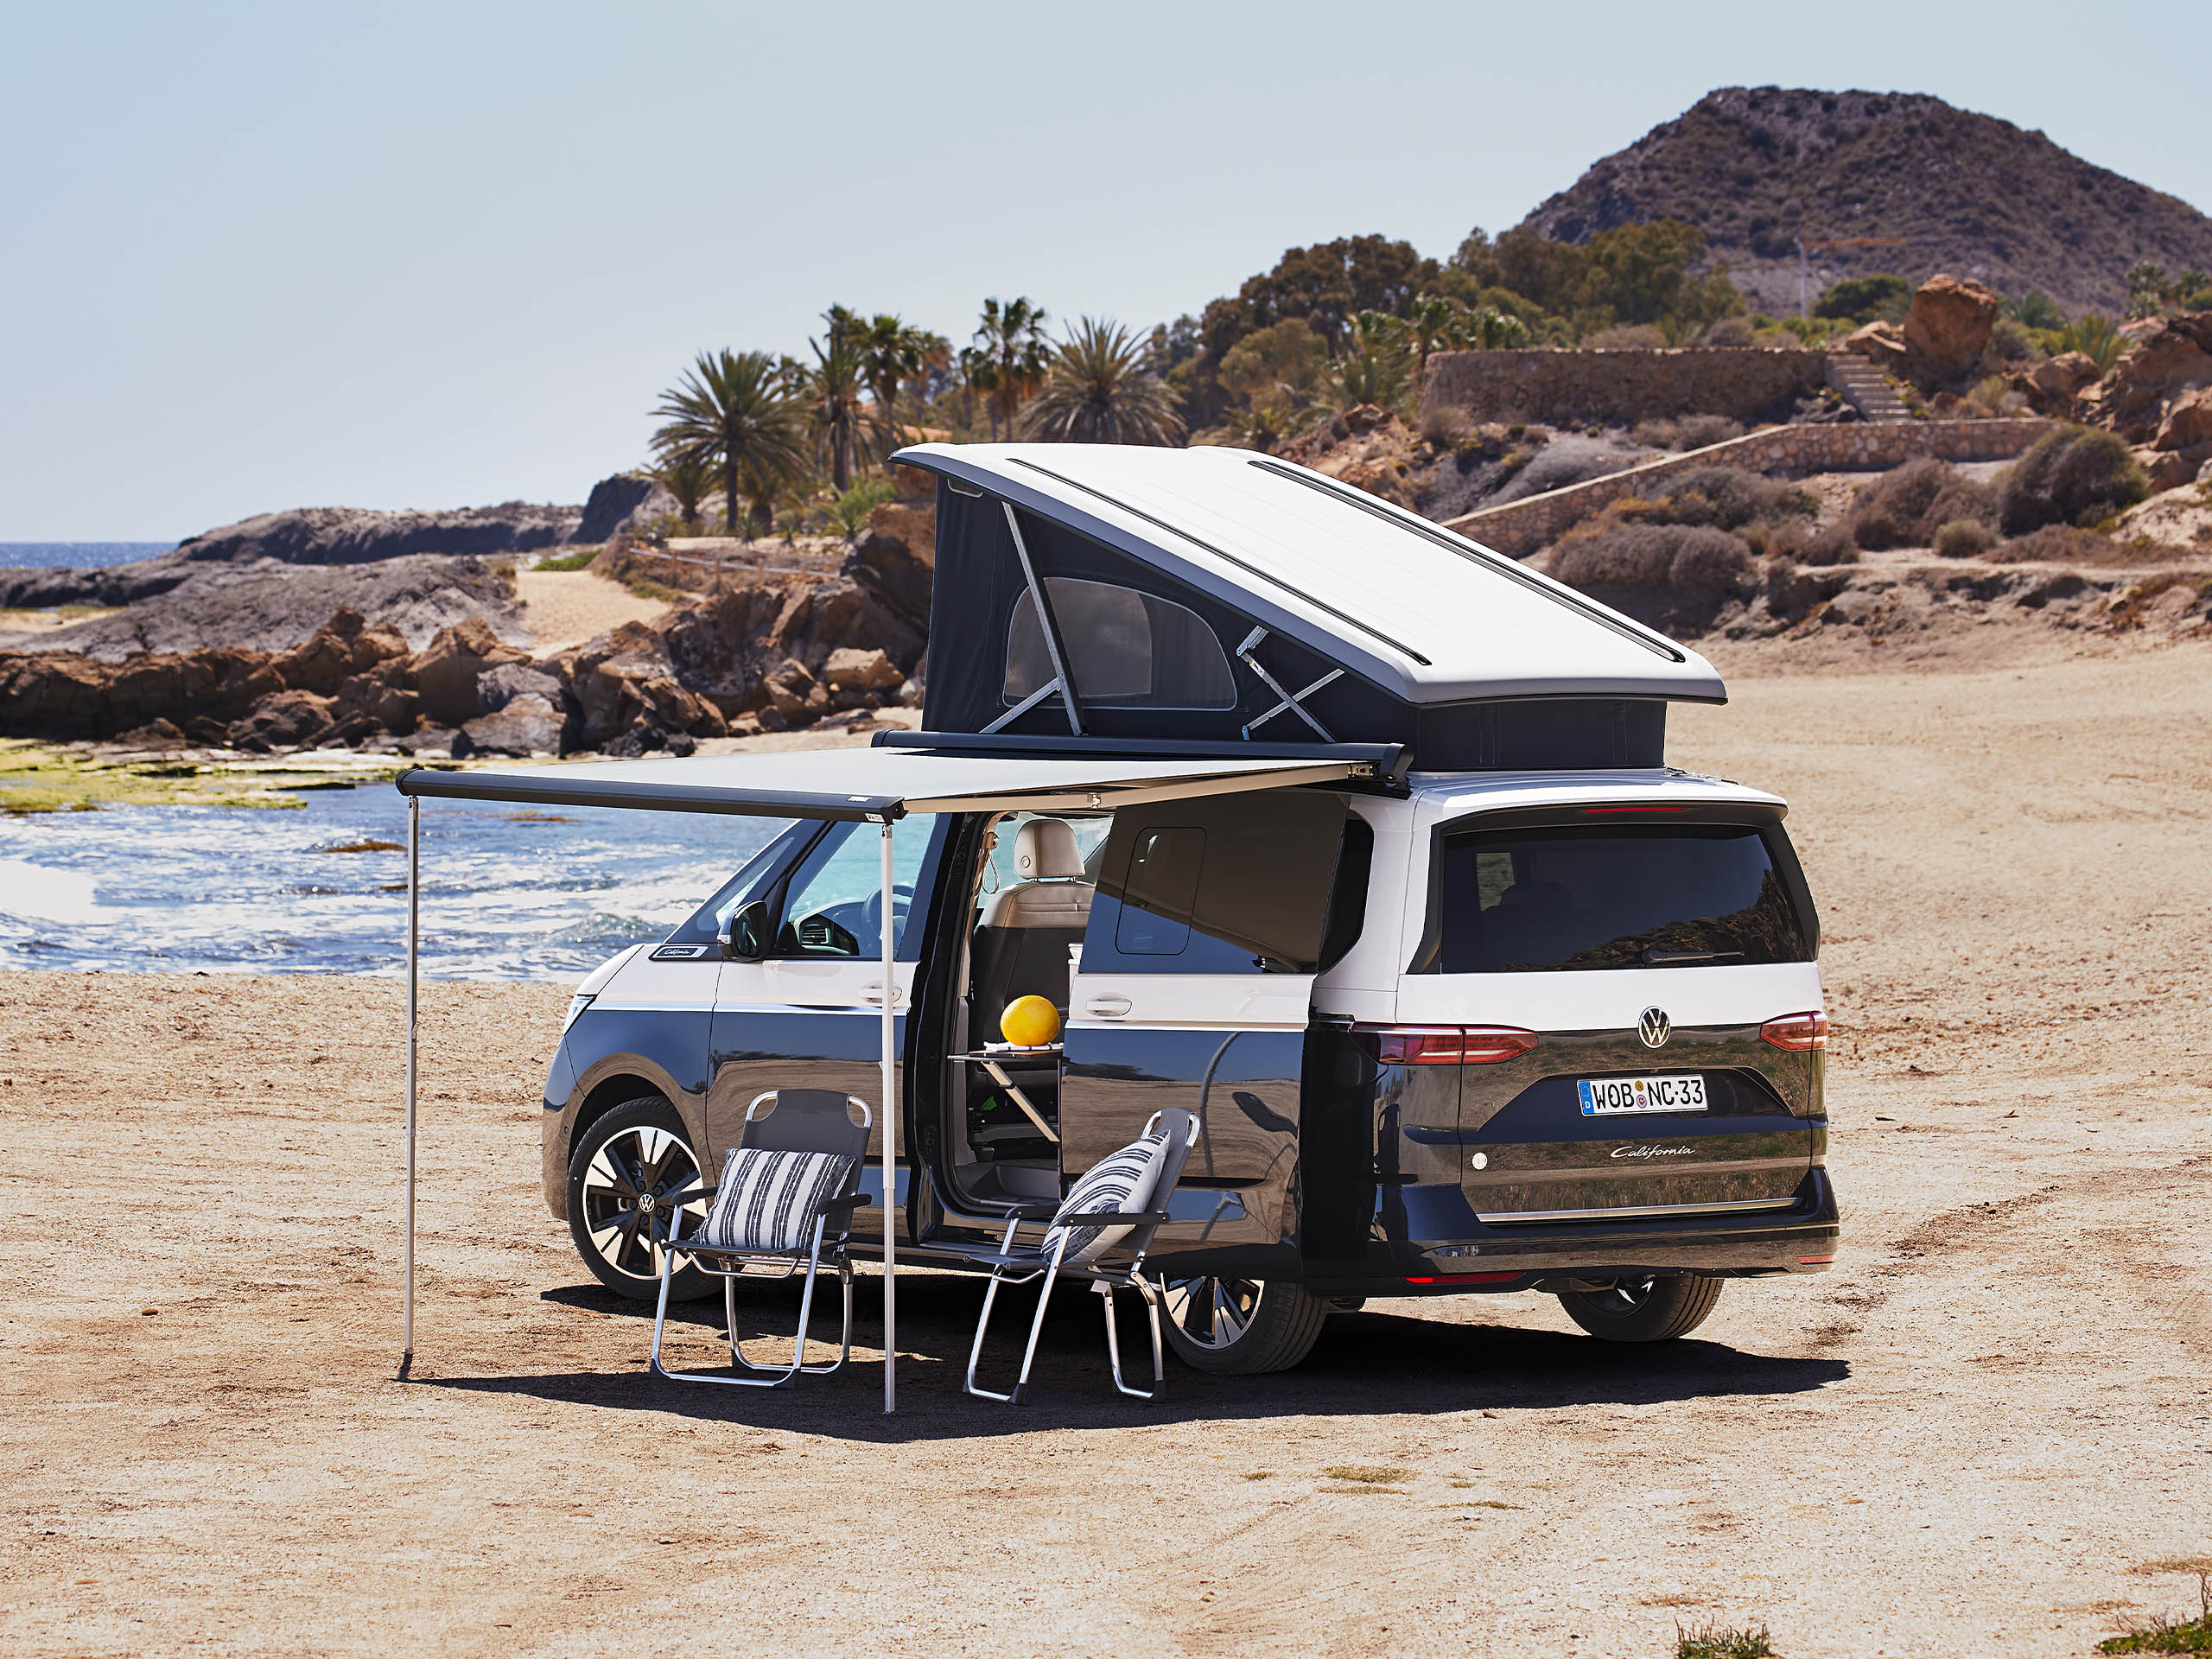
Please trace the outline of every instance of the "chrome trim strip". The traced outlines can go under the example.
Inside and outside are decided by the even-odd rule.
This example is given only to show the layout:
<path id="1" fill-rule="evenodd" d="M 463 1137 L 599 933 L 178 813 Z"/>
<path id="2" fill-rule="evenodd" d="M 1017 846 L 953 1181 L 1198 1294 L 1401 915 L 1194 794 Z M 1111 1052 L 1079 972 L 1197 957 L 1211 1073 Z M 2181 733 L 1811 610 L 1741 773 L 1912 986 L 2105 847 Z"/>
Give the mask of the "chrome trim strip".
<path id="1" fill-rule="evenodd" d="M 1498 1213 L 1478 1212 L 1478 1219 L 1486 1224 L 1545 1223 L 1567 1221 L 1658 1217 L 1669 1216 L 1764 1211 L 1794 1207 L 1800 1202 L 1794 1195 L 1784 1198 L 1670 1205 L 1632 1206 Z"/>

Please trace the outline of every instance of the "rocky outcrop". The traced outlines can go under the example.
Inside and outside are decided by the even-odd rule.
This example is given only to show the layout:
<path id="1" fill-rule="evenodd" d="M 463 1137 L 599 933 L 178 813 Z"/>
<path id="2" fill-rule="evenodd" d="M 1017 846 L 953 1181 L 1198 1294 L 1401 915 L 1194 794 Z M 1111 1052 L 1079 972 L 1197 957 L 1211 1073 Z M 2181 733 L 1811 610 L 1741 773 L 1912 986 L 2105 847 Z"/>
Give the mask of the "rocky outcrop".
<path id="1" fill-rule="evenodd" d="M 422 554 L 485 556 L 532 551 L 568 540 L 582 522 L 582 510 L 573 506 L 537 505 L 516 502 L 493 507 L 454 510 L 384 512 L 349 508 L 304 508 L 264 514 L 193 537 L 165 557 L 185 563 L 246 563 L 266 558 L 289 564 L 358 564 Z"/>
<path id="2" fill-rule="evenodd" d="M 2170 409 L 2188 389 L 2212 385 L 2212 311 L 2158 320 L 2142 334 L 2098 385 L 2082 398 L 2082 418 L 2115 430 L 2133 444 L 2153 442 Z"/>
<path id="3" fill-rule="evenodd" d="M 1980 283 L 1938 273 L 1917 289 L 1902 330 L 1907 351 L 1942 378 L 1955 378 L 1978 365 L 1989 341 L 2001 304 L 2000 296 Z"/>
<path id="4" fill-rule="evenodd" d="M 74 652 L 113 662 L 141 652 L 188 653 L 209 648 L 236 647 L 273 652 L 286 651 L 308 639 L 335 610 L 355 610 L 374 626 L 391 630 L 418 649 L 440 629 L 473 618 L 486 619 L 495 631 L 520 635 L 522 621 L 507 581 L 480 559 L 413 555 L 358 567 L 174 564 L 162 574 L 176 578 L 113 615 L 96 617 L 62 628 L 4 639 L 4 649 Z M 37 603 L 103 603 L 97 584 L 86 584 L 95 590 L 92 598 L 38 598 Z"/>
<path id="5" fill-rule="evenodd" d="M 490 710 L 480 700 L 478 680 L 487 670 L 501 664 L 527 664 L 531 659 L 529 652 L 504 644 L 480 619 L 470 618 L 455 626 L 439 631 L 415 664 L 415 677 L 423 717 L 443 726 L 458 726 Z"/>
<path id="6" fill-rule="evenodd" d="M 582 510 L 581 518 L 566 539 L 573 544 L 601 544 L 620 532 L 680 512 L 675 498 L 651 477 L 635 472 L 613 474 L 594 485 Z"/>

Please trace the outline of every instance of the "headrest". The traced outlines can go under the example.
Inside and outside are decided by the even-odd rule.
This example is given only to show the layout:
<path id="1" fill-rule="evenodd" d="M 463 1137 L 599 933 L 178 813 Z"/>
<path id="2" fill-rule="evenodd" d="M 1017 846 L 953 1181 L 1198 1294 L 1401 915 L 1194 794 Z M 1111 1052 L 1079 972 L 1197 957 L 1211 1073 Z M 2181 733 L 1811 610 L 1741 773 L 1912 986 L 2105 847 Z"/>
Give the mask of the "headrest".
<path id="1" fill-rule="evenodd" d="M 1072 827 L 1064 821 L 1052 818 L 1032 818 L 1020 825 L 1014 842 L 1014 864 L 1016 879 L 1026 881 L 1042 880 L 1080 880 L 1085 873 Z"/>

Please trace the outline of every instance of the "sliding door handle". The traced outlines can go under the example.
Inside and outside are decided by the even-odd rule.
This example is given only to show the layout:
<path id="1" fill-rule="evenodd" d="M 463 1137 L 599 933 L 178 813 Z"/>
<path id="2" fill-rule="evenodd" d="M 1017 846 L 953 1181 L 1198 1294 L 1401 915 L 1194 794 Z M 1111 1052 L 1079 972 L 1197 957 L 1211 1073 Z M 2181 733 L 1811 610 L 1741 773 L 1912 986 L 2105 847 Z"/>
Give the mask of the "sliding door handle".
<path id="1" fill-rule="evenodd" d="M 1133 1006 L 1129 998 L 1117 995 L 1102 995 L 1090 999 L 1085 1005 L 1085 1014 L 1092 1017 L 1113 1020 L 1122 1019 L 1129 1014 Z"/>

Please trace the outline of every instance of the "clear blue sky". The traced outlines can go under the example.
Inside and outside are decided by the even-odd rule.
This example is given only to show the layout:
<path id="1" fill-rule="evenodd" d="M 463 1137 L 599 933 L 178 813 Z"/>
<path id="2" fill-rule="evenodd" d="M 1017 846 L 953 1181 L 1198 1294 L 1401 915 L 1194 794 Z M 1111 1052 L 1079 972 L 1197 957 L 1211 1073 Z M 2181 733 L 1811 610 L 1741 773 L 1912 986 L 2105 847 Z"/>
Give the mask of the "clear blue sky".
<path id="1" fill-rule="evenodd" d="M 880 5 L 363 3 L 27 5 L 11 13 L 0 79 L 0 540 L 167 538 L 283 505 L 429 506 L 582 498 L 593 480 L 642 458 L 655 396 L 702 347 L 798 349 L 828 302 L 898 312 L 963 340 L 985 295 L 1027 294 L 1058 315 L 1102 312 L 1141 326 L 1198 308 L 1298 243 L 1378 230 L 1444 256 L 1471 225 L 1503 229 L 1586 168 L 1722 84 L 1772 84 L 1924 92 L 2043 130 L 2082 157 L 2212 209 L 2212 152 L 2204 125 L 2212 48 L 2202 0 L 2132 4 L 1568 5 Z"/>

